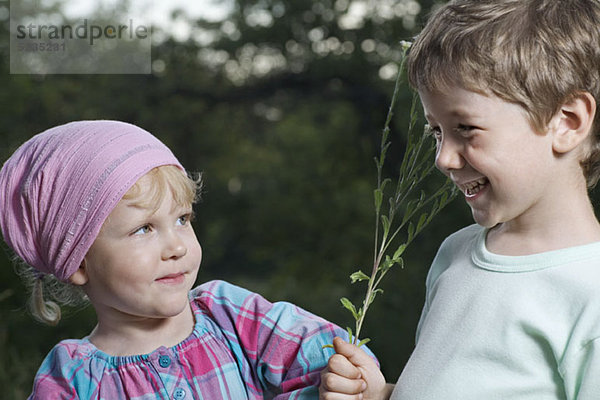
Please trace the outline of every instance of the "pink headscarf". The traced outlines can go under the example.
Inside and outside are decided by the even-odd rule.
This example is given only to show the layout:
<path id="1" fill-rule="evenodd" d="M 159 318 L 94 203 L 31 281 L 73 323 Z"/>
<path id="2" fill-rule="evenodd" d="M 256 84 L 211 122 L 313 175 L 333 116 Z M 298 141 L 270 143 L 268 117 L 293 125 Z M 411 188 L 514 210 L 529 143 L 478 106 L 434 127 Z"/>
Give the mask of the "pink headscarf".
<path id="1" fill-rule="evenodd" d="M 122 197 L 138 179 L 157 166 L 172 165 L 184 169 L 169 149 L 160 141 L 148 132 L 131 124 L 115 121 L 77 121 L 49 129 L 35 136 L 23 144 L 6 162 L 0 172 L 0 227 L 5 241 L 23 260 L 40 271 L 53 274 L 59 279 L 65 281 L 79 268 L 85 255 L 94 241 L 104 221 Z"/>

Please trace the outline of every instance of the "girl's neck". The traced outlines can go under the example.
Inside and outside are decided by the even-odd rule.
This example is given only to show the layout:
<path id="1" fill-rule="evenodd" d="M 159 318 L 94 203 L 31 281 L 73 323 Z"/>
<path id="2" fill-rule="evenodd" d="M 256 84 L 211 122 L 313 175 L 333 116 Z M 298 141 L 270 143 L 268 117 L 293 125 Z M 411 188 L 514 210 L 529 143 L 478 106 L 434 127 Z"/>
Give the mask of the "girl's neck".
<path id="1" fill-rule="evenodd" d="M 187 338 L 192 333 L 195 321 L 192 309 L 188 306 L 178 315 L 168 318 L 144 318 L 130 319 L 126 322 L 111 320 L 99 320 L 97 325 L 89 336 L 89 340 L 100 350 L 112 356 L 126 356 L 146 354 L 151 352 L 162 346 L 171 347 L 176 345 Z"/>

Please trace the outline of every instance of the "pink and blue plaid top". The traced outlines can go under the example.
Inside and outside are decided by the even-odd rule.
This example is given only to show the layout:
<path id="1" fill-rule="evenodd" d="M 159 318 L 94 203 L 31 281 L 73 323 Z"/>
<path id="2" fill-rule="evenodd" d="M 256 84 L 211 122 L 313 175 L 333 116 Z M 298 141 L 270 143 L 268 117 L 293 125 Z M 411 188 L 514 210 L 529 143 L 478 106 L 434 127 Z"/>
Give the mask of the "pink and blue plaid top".
<path id="1" fill-rule="evenodd" d="M 331 343 L 334 336 L 348 336 L 342 329 L 289 303 L 281 302 L 271 303 L 256 294 L 222 281 L 212 281 L 198 287 L 190 292 L 190 300 L 196 321 L 193 333 L 185 340 L 172 348 L 160 347 L 150 354 L 134 356 L 111 356 L 99 350 L 85 338 L 80 340 L 65 340 L 56 345 L 43 362 L 35 378 L 31 399 L 101 399 L 110 400 L 133 399 L 147 400 L 154 399 L 234 400 L 253 399 L 317 399 L 321 372 L 333 350 L 321 348 L 325 344 Z"/>

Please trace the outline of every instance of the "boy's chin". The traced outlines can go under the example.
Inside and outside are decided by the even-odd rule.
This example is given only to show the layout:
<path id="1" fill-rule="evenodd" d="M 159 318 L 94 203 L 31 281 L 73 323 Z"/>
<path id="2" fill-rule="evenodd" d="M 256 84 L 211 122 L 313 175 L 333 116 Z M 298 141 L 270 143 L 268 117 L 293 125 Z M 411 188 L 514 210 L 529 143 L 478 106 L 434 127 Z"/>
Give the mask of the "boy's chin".
<path id="1" fill-rule="evenodd" d="M 494 218 L 489 215 L 483 215 L 475 210 L 472 210 L 472 215 L 474 219 L 475 223 L 476 223 L 482 227 L 490 229 L 497 225 L 498 225 L 499 221 L 495 218 Z"/>

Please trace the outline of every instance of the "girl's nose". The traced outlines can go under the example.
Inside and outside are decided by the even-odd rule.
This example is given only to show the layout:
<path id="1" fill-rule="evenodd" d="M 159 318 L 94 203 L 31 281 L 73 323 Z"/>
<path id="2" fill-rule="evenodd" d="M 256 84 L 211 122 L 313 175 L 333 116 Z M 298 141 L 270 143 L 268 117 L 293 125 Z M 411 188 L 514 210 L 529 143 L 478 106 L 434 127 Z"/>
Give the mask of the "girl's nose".
<path id="1" fill-rule="evenodd" d="M 165 242 L 163 248 L 162 254 L 162 258 L 166 260 L 169 259 L 177 259 L 182 257 L 186 255 L 187 251 L 187 247 L 184 241 L 177 232 L 171 231 L 165 233 Z"/>
<path id="2" fill-rule="evenodd" d="M 449 174 L 451 171 L 460 169 L 464 167 L 465 161 L 461 152 L 462 150 L 461 145 L 450 137 L 444 137 L 437 145 L 436 157 L 435 162 L 437 168 L 445 174 Z"/>

